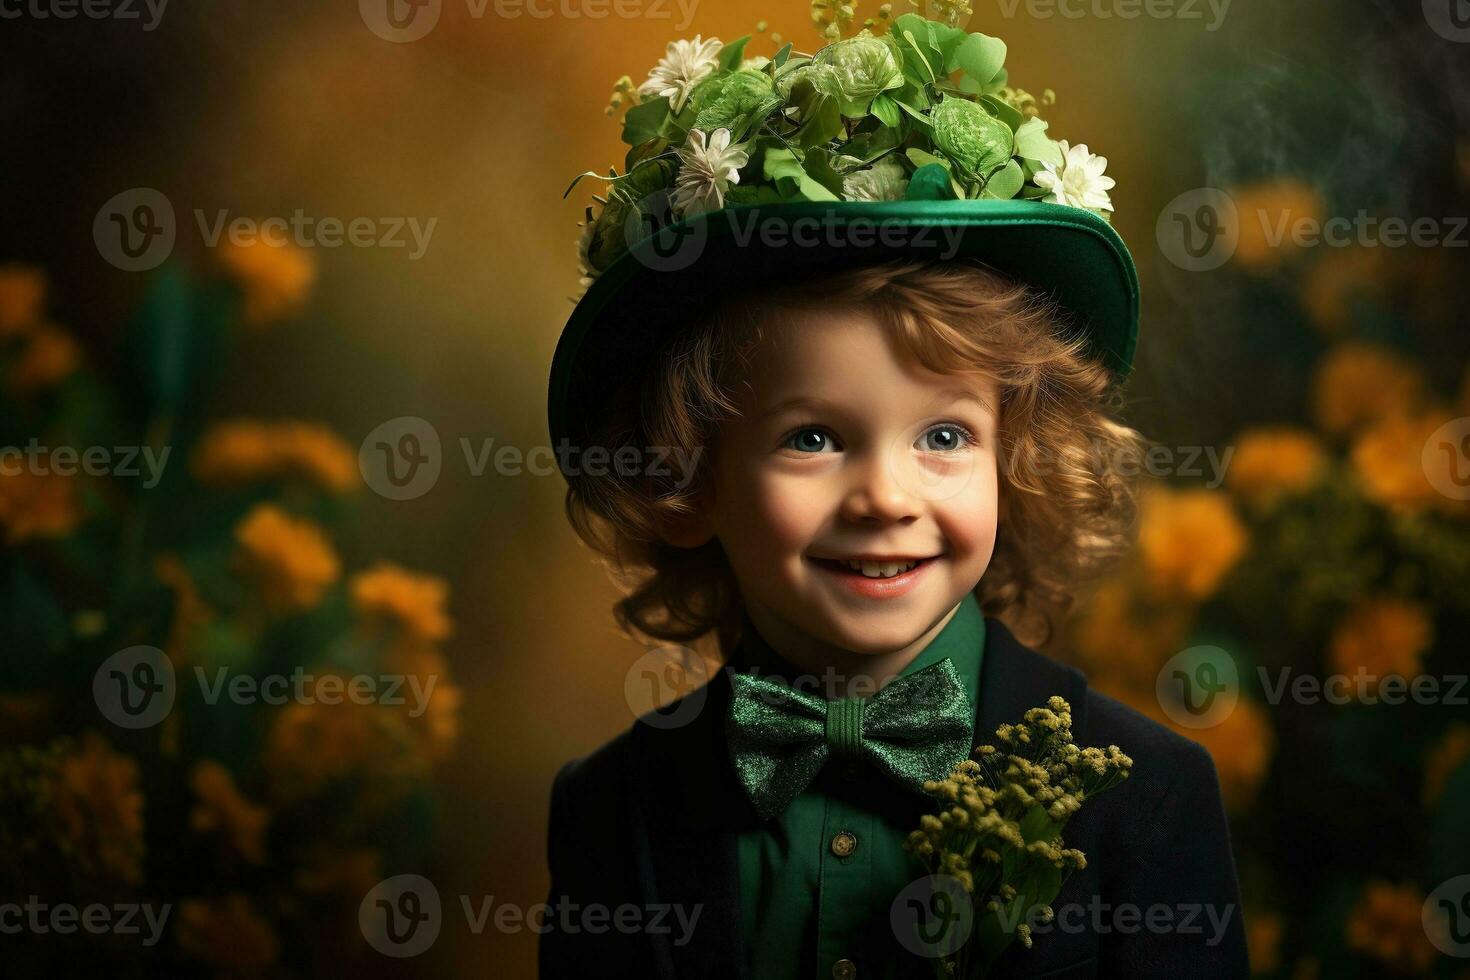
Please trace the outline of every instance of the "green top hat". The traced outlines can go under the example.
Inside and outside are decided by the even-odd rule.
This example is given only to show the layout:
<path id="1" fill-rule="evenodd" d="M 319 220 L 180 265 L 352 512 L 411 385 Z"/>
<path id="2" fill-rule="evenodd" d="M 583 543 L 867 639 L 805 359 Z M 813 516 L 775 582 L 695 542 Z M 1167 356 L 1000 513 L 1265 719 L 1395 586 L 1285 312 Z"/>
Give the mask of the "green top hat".
<path id="1" fill-rule="evenodd" d="M 1035 98 L 1006 84 L 1003 41 L 910 14 L 897 18 L 882 37 L 868 32 L 829 44 L 812 56 L 793 55 L 789 43 L 773 58 L 744 59 L 745 38 L 726 47 L 713 39 L 674 42 L 637 92 L 625 77 L 613 101 L 630 100 L 622 134 L 629 147 L 624 174 L 610 173 L 608 191 L 588 210 L 580 247 L 586 289 L 565 327 L 553 358 L 548 403 L 552 444 L 581 444 L 589 421 L 608 411 L 614 398 L 635 396 L 627 384 L 671 335 L 703 318 L 726 296 L 768 289 L 846 267 L 904 259 L 977 260 L 1042 292 L 1057 303 L 1067 317 L 1059 329 L 1086 336 L 1091 350 L 1120 380 L 1129 371 L 1137 334 L 1139 299 L 1135 265 L 1110 223 L 1106 159 L 1049 137 Z"/>

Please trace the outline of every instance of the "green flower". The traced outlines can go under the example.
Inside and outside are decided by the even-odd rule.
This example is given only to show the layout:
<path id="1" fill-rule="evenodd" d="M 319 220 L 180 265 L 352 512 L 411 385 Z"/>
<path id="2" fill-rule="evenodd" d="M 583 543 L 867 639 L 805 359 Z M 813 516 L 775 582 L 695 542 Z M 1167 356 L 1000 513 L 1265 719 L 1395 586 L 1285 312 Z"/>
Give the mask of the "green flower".
<path id="1" fill-rule="evenodd" d="M 1014 133 L 1005 122 L 991 115 L 978 104 L 961 98 L 945 98 L 932 110 L 931 121 L 935 143 L 953 161 L 969 174 L 984 175 L 1011 159 L 1015 150 Z"/>
<path id="2" fill-rule="evenodd" d="M 766 106 L 775 107 L 775 95 L 771 77 L 762 71 L 742 69 L 721 78 L 711 84 L 716 87 L 697 113 L 693 127 L 710 132 L 722 128 L 731 128 L 744 117 Z"/>
<path id="3" fill-rule="evenodd" d="M 904 80 L 900 64 L 888 42 L 865 31 L 855 37 L 830 44 L 818 51 L 814 58 L 814 65 L 828 69 L 824 79 L 836 89 L 830 92 L 817 83 L 818 90 L 838 98 L 842 115 L 855 118 L 866 115 L 874 98 L 886 91 L 903 87 Z"/>

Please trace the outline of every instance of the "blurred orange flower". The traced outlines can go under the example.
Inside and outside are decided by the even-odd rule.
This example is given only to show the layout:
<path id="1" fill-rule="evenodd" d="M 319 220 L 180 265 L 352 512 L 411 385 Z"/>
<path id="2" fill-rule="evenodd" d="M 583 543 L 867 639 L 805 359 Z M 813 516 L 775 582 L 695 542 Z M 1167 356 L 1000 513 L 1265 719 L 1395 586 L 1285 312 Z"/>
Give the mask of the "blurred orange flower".
<path id="1" fill-rule="evenodd" d="M 1394 416 L 1381 420 L 1364 431 L 1352 447 L 1350 455 L 1353 469 L 1367 497 L 1386 508 L 1401 511 L 1433 509 L 1450 514 L 1470 515 L 1470 503 L 1438 489 L 1456 487 L 1464 476 L 1458 472 L 1464 465 L 1458 447 L 1447 453 L 1425 452 L 1426 445 L 1435 432 L 1450 419 L 1448 411 L 1432 409 L 1422 413 Z"/>
<path id="2" fill-rule="evenodd" d="M 272 504 L 260 504 L 250 511 L 236 529 L 239 565 L 244 574 L 255 582 L 267 607 L 276 611 L 300 611 L 315 606 L 329 587 L 338 580 L 341 568 L 336 554 L 322 530 L 312 522 L 292 517 Z"/>
<path id="3" fill-rule="evenodd" d="M 142 881 L 142 864 L 145 853 L 143 815 L 145 800 L 139 786 L 139 767 L 132 757 L 115 752 L 95 731 L 84 732 L 78 748 L 64 757 L 58 765 L 50 788 L 51 806 L 69 853 L 87 870 L 131 885 Z"/>
<path id="4" fill-rule="evenodd" d="M 66 332 L 54 326 L 42 324 L 31 333 L 16 361 L 11 365 L 9 379 L 13 388 L 22 393 L 28 393 L 55 386 L 76 370 L 81 360 L 80 348 Z"/>
<path id="5" fill-rule="evenodd" d="M 1416 974 L 1427 970 L 1439 954 L 1424 931 L 1421 916 L 1425 896 L 1409 885 L 1395 886 L 1379 880 L 1368 884 L 1359 900 L 1350 913 L 1346 925 L 1346 941 L 1350 950 L 1373 957 L 1399 972 Z"/>
<path id="6" fill-rule="evenodd" d="M 1439 798 L 1447 781 L 1470 757 L 1470 724 L 1457 722 L 1449 727 L 1429 751 L 1424 766 L 1423 800 L 1427 804 L 1432 804 Z"/>
<path id="7" fill-rule="evenodd" d="M 411 572 L 391 562 L 381 561 L 368 569 L 353 576 L 349 586 L 355 607 L 360 615 L 370 623 L 391 625 L 403 631 L 409 640 L 436 641 L 446 638 L 452 632 L 452 624 L 445 610 L 449 584 L 441 577 Z"/>
<path id="8" fill-rule="evenodd" d="M 162 552 L 154 559 L 154 576 L 174 593 L 174 608 L 167 641 L 167 653 L 178 663 L 185 656 L 195 629 L 213 619 L 213 612 L 203 599 L 193 578 L 177 555 Z"/>
<path id="9" fill-rule="evenodd" d="M 1285 496 L 1310 489 L 1326 471 L 1327 459 L 1325 447 L 1313 433 L 1299 428 L 1282 426 L 1250 429 L 1238 436 L 1236 450 L 1226 474 L 1226 485 L 1242 499 L 1257 504 L 1269 504 Z"/>
<path id="10" fill-rule="evenodd" d="M 1364 425 L 1392 416 L 1406 414 L 1422 401 L 1424 384 L 1420 371 L 1407 359 L 1386 347 L 1361 341 L 1339 343 L 1327 353 L 1317 368 L 1312 381 L 1313 416 L 1318 427 L 1327 434 L 1336 436 L 1347 435 Z"/>
<path id="11" fill-rule="evenodd" d="M 1267 180 L 1231 189 L 1229 193 L 1236 206 L 1239 232 L 1234 258 L 1251 272 L 1260 273 L 1271 271 L 1302 248 L 1294 242 L 1293 226 L 1305 218 L 1317 223 L 1321 221 L 1324 209 L 1323 197 L 1315 186 L 1299 179 L 1287 178 Z"/>
<path id="12" fill-rule="evenodd" d="M 1145 585 L 1154 597 L 1166 600 L 1175 598 L 1196 601 L 1209 597 L 1247 548 L 1247 534 L 1226 495 L 1203 489 L 1172 490 L 1155 484 L 1146 490 L 1142 499 L 1138 550 Z"/>
<path id="13" fill-rule="evenodd" d="M 385 660 L 385 669 L 412 679 L 406 686 L 406 693 L 410 700 L 405 709 L 408 724 L 421 738 L 425 756 L 431 762 L 438 762 L 446 756 L 457 741 L 460 733 L 460 709 L 463 698 L 462 689 L 450 682 L 447 663 L 439 652 L 423 645 L 397 648 Z M 426 703 L 417 705 L 413 701 L 415 690 L 423 692 Z M 420 711 L 419 717 L 413 717 L 413 711 Z"/>
<path id="14" fill-rule="evenodd" d="M 263 765 L 271 777 L 272 796 L 284 804 L 303 799 L 350 777 L 365 773 L 372 776 L 371 792 L 391 797 L 411 779 L 423 774 L 426 766 L 403 712 L 381 704 L 361 704 L 345 698 L 333 704 L 317 696 L 321 679 L 319 675 L 308 699 L 289 703 L 274 715 L 263 755 Z M 334 674 L 345 688 L 346 679 Z"/>
<path id="15" fill-rule="evenodd" d="M 299 313 L 304 306 L 316 278 L 315 262 L 311 254 L 296 245 L 288 243 L 274 245 L 258 239 L 247 244 L 226 242 L 220 246 L 220 260 L 227 273 L 242 288 L 244 301 L 241 318 L 249 325 L 260 326 Z"/>
<path id="16" fill-rule="evenodd" d="M 42 318 L 46 294 L 46 278 L 38 267 L 14 263 L 0 264 L 0 339 L 25 332 L 39 323 Z"/>
<path id="17" fill-rule="evenodd" d="M 217 423 L 202 435 L 192 461 L 194 475 L 203 483 L 213 486 L 231 486 L 280 477 L 296 477 L 322 489 L 334 492 L 345 492 L 360 485 L 356 453 L 326 426 L 302 421 L 267 422 L 247 419 L 238 419 Z"/>
<path id="18" fill-rule="evenodd" d="M 177 940 L 182 951 L 226 971 L 256 971 L 275 964 L 279 955 L 279 941 L 274 928 L 255 908 L 247 897 L 237 892 L 218 899 L 189 899 L 178 903 Z"/>
<path id="19" fill-rule="evenodd" d="M 1426 610 L 1422 605 L 1390 597 L 1376 597 L 1360 602 L 1348 612 L 1332 634 L 1329 653 L 1332 669 L 1341 675 L 1356 675 L 1360 669 L 1367 676 L 1366 689 L 1375 692 L 1382 678 L 1393 675 L 1412 679 L 1422 673 L 1421 656 L 1433 641 L 1433 625 Z"/>
<path id="20" fill-rule="evenodd" d="M 45 465 L 45 456 L 39 457 L 41 465 L 33 468 L 28 462 L 0 456 L 0 524 L 7 542 L 13 545 L 37 537 L 62 537 L 74 530 L 81 520 L 82 514 L 74 476 L 58 474 Z"/>
<path id="21" fill-rule="evenodd" d="M 196 764 L 191 777 L 191 784 L 198 801 L 189 815 L 190 827 L 197 832 L 220 835 L 233 851 L 249 862 L 259 864 L 265 857 L 264 834 L 270 820 L 269 812 L 240 793 L 229 770 L 215 760 L 204 760 Z"/>
<path id="22" fill-rule="evenodd" d="M 1073 631 L 1073 646 L 1091 677 L 1114 676 L 1122 683 L 1152 692 L 1158 671 L 1166 660 L 1181 647 L 1189 622 L 1188 612 L 1176 603 L 1143 609 L 1126 576 L 1113 576 L 1102 583 L 1078 614 Z"/>
<path id="23" fill-rule="evenodd" d="M 1283 924 L 1279 915 L 1265 912 L 1252 912 L 1247 914 L 1245 922 L 1250 965 L 1252 974 L 1275 974 L 1280 966 L 1280 944 L 1283 933 Z"/>

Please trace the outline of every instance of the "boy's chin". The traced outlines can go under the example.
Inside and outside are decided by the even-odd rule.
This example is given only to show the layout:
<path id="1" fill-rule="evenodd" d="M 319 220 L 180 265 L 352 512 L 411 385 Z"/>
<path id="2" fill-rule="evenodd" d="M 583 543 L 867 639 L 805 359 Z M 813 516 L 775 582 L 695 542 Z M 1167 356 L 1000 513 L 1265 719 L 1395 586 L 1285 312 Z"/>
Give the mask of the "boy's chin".
<path id="1" fill-rule="evenodd" d="M 923 614 L 928 611 L 913 608 L 901 610 L 840 613 L 830 618 L 827 624 L 828 641 L 833 645 L 861 656 L 880 656 L 894 653 L 919 641 L 934 624 L 933 619 Z"/>

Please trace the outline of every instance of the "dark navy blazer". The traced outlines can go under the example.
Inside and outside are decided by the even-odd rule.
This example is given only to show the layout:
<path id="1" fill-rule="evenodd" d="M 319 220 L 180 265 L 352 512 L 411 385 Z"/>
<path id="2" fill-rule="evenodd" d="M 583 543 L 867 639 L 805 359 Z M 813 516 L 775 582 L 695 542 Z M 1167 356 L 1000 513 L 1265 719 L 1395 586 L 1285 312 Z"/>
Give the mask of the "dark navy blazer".
<path id="1" fill-rule="evenodd" d="M 1070 915 L 1026 949 L 1015 941 L 998 962 L 990 977 L 1065 980 L 1100 977 L 1208 980 L 1249 977 L 1242 914 L 1229 834 L 1214 765 L 1206 750 L 1106 695 L 1089 690 L 1083 674 L 1023 646 L 1000 621 L 989 618 L 977 709 L 976 741 L 1058 693 L 1072 704 L 1074 738 L 1080 746 L 1117 744 L 1135 760 L 1131 778 L 1087 804 L 1066 825 L 1065 844 L 1085 852 L 1088 867 L 1069 876 L 1052 906 Z M 696 980 L 749 980 L 742 934 L 736 835 L 759 822 L 728 761 L 723 724 L 731 686 L 724 670 L 687 697 L 706 701 L 683 727 L 654 727 L 643 718 L 594 753 L 563 765 L 552 785 L 548 851 L 551 876 L 549 926 L 540 937 L 539 965 L 544 980 L 603 977 Z M 699 916 L 691 930 L 657 909 L 677 904 Z M 642 926 L 615 928 L 617 908 L 631 904 L 624 921 Z M 600 919 L 579 918 L 588 905 L 603 907 Z"/>

